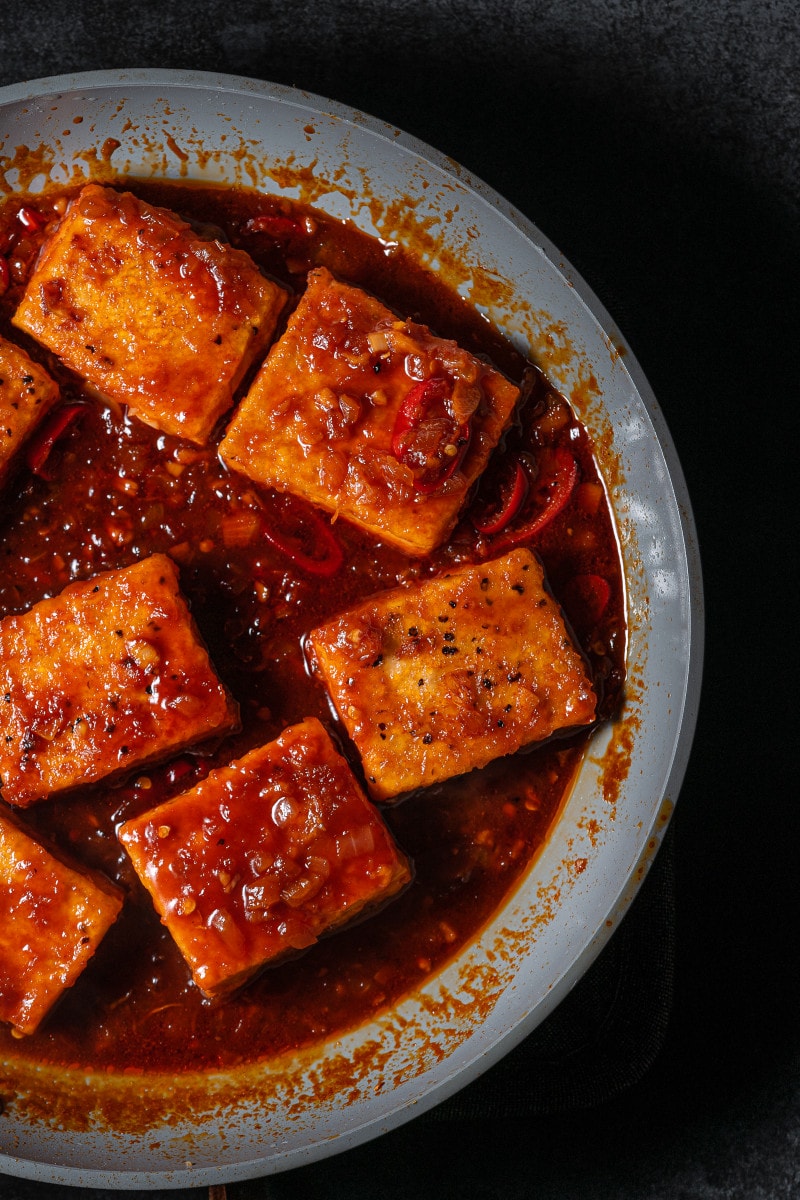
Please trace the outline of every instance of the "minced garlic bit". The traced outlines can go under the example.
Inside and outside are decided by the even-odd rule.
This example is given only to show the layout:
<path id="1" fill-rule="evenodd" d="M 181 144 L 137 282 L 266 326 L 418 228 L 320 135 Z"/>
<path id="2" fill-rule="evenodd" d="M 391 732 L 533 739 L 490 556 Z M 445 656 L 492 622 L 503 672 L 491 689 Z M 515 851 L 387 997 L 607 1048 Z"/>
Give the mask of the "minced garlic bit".
<path id="1" fill-rule="evenodd" d="M 372 353 L 377 354 L 383 353 L 389 349 L 389 345 L 386 330 L 374 330 L 367 333 L 367 342 Z"/>

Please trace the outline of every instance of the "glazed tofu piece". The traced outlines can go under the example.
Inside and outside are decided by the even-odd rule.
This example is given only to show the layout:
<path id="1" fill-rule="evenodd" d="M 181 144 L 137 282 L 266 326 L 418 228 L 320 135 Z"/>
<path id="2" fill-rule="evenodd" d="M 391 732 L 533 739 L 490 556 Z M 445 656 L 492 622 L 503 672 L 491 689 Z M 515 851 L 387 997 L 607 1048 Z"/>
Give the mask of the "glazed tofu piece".
<path id="1" fill-rule="evenodd" d="M 7 481 L 20 451 L 40 421 L 59 398 L 58 386 L 44 369 L 32 360 L 26 352 L 0 336 L 0 489 Z"/>
<path id="2" fill-rule="evenodd" d="M 19 1035 L 32 1034 L 63 992 L 74 984 L 119 913 L 123 902 L 121 891 L 101 874 L 64 863 L 25 831 L 16 820 L 0 811 L 0 1021 L 8 1022 Z"/>
<path id="3" fill-rule="evenodd" d="M 218 997 L 245 983 L 261 967 L 304 949 L 364 911 L 388 900 L 410 881 L 410 867 L 319 721 L 309 718 L 226 767 L 213 771 L 193 789 L 120 827 L 119 836 L 154 904 L 191 969 L 194 981 L 207 997 Z"/>
<path id="4" fill-rule="evenodd" d="M 176 568 L 168 557 L 158 554 L 126 568 L 107 572 L 88 581 L 71 584 L 55 598 L 43 600 L 27 612 L 0 620 L 0 775 L 4 799 L 20 808 L 68 789 L 165 756 L 207 738 L 224 733 L 238 724 L 238 708 L 217 676 L 180 592 Z"/>
<path id="5" fill-rule="evenodd" d="M 256 482 L 294 493 L 411 554 L 423 557 L 436 548 L 452 529 L 467 494 L 511 418 L 520 391 L 493 367 L 412 321 L 403 321 L 364 290 L 337 281 L 324 267 L 310 272 L 306 291 L 233 418 L 219 450 L 225 464 Z"/>
<path id="6" fill-rule="evenodd" d="M 250 364 L 267 349 L 287 292 L 263 276 L 247 253 L 199 236 L 175 214 L 109 188 L 90 183 L 75 197 L 41 253 L 12 322 L 57 355 L 102 395 L 125 404 L 134 416 L 162 431 L 204 445 L 221 415 L 232 405 L 234 392 Z"/>
<path id="7" fill-rule="evenodd" d="M 592 722 L 597 701 L 580 654 L 572 644 L 559 609 L 544 587 L 542 567 L 530 552 L 520 548 L 492 562 L 462 567 L 426 581 L 402 586 L 368 599 L 308 635 L 309 654 L 362 758 L 370 795 L 380 801 L 462 774 L 562 730 Z"/>

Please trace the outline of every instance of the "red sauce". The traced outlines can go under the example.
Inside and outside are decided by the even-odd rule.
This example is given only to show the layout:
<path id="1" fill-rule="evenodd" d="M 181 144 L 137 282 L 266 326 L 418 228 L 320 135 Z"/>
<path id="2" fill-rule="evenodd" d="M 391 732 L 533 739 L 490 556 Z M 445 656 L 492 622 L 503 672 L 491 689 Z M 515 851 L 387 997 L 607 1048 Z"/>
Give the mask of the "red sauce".
<path id="1" fill-rule="evenodd" d="M 21 611 L 77 580 L 163 550 L 179 564 L 182 586 L 217 669 L 242 705 L 243 730 L 221 744 L 116 781 L 98 783 L 24 813 L 31 829 L 122 883 L 128 897 L 122 914 L 79 981 L 23 1047 L 30 1060 L 118 1069 L 218 1067 L 253 1060 L 309 1043 L 367 1018 L 423 981 L 480 929 L 536 854 L 547 834 L 584 751 L 587 734 L 557 740 L 412 797 L 383 811 L 388 824 L 415 867 L 415 881 L 403 895 L 372 917 L 319 943 L 302 957 L 266 972 L 240 993 L 215 1006 L 202 998 L 115 836 L 118 824 L 196 783 L 206 773 L 307 716 L 317 716 L 345 742 L 320 687 L 305 669 L 302 634 L 357 599 L 407 579 L 492 554 L 493 542 L 472 524 L 515 456 L 526 456 L 534 471 L 543 452 L 568 451 L 577 463 L 578 481 L 566 506 L 531 543 L 544 563 L 551 589 L 570 615 L 600 696 L 599 717 L 608 718 L 618 706 L 624 679 L 625 628 L 621 566 L 612 522 L 587 433 L 546 379 L 459 297 L 415 262 L 412 252 L 382 243 L 322 214 L 241 190 L 134 182 L 125 185 L 248 251 L 265 271 L 300 294 L 307 269 L 320 264 L 473 352 L 485 355 L 517 382 L 525 381 L 526 402 L 481 485 L 449 542 L 422 563 L 370 539 L 342 521 L 335 528 L 345 558 L 332 581 L 303 570 L 275 543 L 247 540 L 248 514 L 256 504 L 277 529 L 315 528 L 303 502 L 261 490 L 223 468 L 213 444 L 201 450 L 127 418 L 124 412 L 92 399 L 51 451 L 46 479 L 23 469 L 6 492 L 0 527 L 0 616 Z M 66 404 L 85 398 L 79 381 L 9 323 L 44 232 L 19 223 L 20 199 L 7 201 L 0 215 L 0 253 L 8 264 L 7 288 L 0 298 L 0 330 L 46 366 L 59 381 Z M 64 207 L 53 194 L 34 203 L 46 218 Z M 592 612 L 597 596 L 585 579 L 601 578 L 602 613 Z"/>

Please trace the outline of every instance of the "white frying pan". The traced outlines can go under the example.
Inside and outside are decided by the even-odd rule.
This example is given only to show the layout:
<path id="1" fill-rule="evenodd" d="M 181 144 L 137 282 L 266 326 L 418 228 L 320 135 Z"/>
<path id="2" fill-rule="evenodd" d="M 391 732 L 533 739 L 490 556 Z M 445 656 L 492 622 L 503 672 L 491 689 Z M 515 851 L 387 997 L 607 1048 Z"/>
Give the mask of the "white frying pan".
<path id="1" fill-rule="evenodd" d="M 460 288 L 527 354 L 535 356 L 593 434 L 609 488 L 624 557 L 630 630 L 628 699 L 618 725 L 597 733 L 573 791 L 541 855 L 482 933 L 419 992 L 376 1021 L 311 1051 L 225 1073 L 139 1078 L 35 1067 L 20 1059 L 0 1063 L 0 1171 L 50 1182 L 133 1189 L 208 1185 L 295 1167 L 378 1135 L 447 1097 L 494 1063 L 547 1016 L 586 970 L 624 916 L 657 850 L 679 791 L 694 729 L 700 686 L 703 633 L 702 587 L 695 531 L 682 472 L 652 392 L 610 317 L 553 245 L 522 214 L 450 160 L 398 130 L 341 105 L 284 87 L 232 77 L 187 72 L 138 70 L 65 76 L 0 89 L 0 183 L 20 189 L 128 174 L 233 182 L 301 198 L 383 237 L 411 240 L 423 259 Z"/>

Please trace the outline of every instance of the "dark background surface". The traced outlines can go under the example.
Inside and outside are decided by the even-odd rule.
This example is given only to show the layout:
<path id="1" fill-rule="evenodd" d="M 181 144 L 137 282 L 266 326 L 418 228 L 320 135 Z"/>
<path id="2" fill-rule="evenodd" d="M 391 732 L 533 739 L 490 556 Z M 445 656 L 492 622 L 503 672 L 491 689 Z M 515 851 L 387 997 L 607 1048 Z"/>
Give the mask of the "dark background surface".
<path id="1" fill-rule="evenodd" d="M 0 84 L 88 69 L 146 66 L 225 71 L 299 86 L 366 110 L 435 145 L 493 186 L 537 224 L 577 268 L 616 319 L 650 380 L 674 437 L 692 495 L 705 571 L 707 637 L 705 683 L 695 746 L 675 819 L 676 961 L 674 996 L 664 1047 L 642 1079 L 610 1101 L 562 1112 L 417 1120 L 367 1146 L 281 1176 L 232 1184 L 230 1200 L 303 1197 L 493 1197 L 759 1200 L 800 1195 L 800 1010 L 798 990 L 796 717 L 797 388 L 800 161 L 800 5 L 789 0 L 650 4 L 641 0 L 545 2 L 377 0 L 169 4 L 155 0 L 36 4 L 5 0 L 0 9 Z M 2 1200 L 68 1200 L 73 1190 L 0 1176 Z M 202 1188 L 167 1194 L 200 1200 Z"/>

